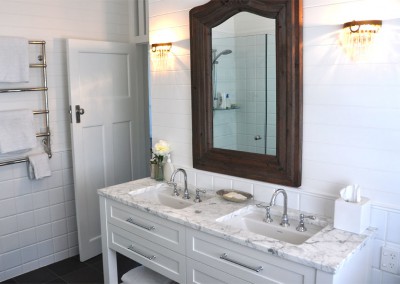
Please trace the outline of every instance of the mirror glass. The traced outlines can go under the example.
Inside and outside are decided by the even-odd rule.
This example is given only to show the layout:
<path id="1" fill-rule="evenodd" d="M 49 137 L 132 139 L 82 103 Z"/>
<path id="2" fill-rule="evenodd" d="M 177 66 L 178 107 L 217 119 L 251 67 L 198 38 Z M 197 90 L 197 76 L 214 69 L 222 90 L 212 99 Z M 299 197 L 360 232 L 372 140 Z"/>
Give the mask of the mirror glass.
<path id="1" fill-rule="evenodd" d="M 276 83 L 275 20 L 246 12 L 240 12 L 219 25 L 212 28 L 212 50 L 211 59 L 212 71 L 213 147 L 223 149 L 270 155 L 275 156 L 277 140 L 276 133 Z"/>

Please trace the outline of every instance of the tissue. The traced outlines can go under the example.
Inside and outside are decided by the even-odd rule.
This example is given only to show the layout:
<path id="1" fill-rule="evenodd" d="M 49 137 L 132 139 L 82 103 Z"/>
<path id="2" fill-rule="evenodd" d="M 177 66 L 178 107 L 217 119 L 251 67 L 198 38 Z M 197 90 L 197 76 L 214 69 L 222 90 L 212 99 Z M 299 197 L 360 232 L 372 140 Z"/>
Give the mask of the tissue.
<path id="1" fill-rule="evenodd" d="M 349 185 L 344 188 L 341 191 L 340 189 L 340 194 L 341 198 L 347 202 L 357 203 L 361 202 L 361 190 L 359 185 L 357 184 L 353 184 L 355 185 Z"/>

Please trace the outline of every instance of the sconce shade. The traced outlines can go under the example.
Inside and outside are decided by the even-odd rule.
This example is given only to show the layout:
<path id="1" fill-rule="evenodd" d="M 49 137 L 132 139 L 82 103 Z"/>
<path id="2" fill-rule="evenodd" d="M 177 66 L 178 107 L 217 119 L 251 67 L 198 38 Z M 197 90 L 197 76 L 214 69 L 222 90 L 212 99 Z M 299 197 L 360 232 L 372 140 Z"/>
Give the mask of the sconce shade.
<path id="1" fill-rule="evenodd" d="M 341 41 L 346 51 L 353 59 L 365 55 L 367 49 L 373 42 L 376 35 L 379 31 L 382 25 L 382 20 L 364 20 L 362 21 L 356 21 L 348 22 L 343 25 L 342 37 Z"/>
<path id="2" fill-rule="evenodd" d="M 170 51 L 172 47 L 172 43 L 170 42 L 168 43 L 156 43 L 151 45 L 151 48 L 152 52 L 159 52 L 161 53 L 168 52 Z"/>

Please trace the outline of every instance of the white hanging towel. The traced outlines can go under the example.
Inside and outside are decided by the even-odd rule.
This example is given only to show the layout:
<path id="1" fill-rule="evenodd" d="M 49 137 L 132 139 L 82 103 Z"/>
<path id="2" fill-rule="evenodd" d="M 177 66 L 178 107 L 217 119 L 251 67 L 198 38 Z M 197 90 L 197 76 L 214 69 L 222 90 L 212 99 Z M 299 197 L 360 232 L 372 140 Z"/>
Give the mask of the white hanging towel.
<path id="1" fill-rule="evenodd" d="M 26 38 L 14 37 L 0 37 L 0 82 L 29 82 L 29 53 L 28 48 L 29 42 Z"/>
<path id="2" fill-rule="evenodd" d="M 41 154 L 36 154 L 28 156 L 28 177 L 31 179 L 40 179 L 46 177 L 51 176 L 51 170 L 50 168 L 48 155 L 45 153 L 39 153 Z"/>
<path id="3" fill-rule="evenodd" d="M 0 154 L 8 153 L 18 151 L 34 148 L 37 144 L 36 135 L 34 128 L 33 111 L 26 109 L 24 110 L 0 111 Z"/>

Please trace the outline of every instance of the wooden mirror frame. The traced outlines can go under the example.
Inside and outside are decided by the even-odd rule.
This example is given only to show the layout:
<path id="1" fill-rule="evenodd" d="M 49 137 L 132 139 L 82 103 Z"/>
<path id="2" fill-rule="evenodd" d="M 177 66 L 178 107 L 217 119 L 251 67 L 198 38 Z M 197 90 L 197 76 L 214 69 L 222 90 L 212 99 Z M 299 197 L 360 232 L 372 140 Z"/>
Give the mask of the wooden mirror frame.
<path id="1" fill-rule="evenodd" d="M 193 8 L 190 12 L 190 36 L 192 103 L 193 167 L 197 169 L 278 184 L 297 187 L 301 185 L 302 129 L 302 0 L 212 0 L 206 4 Z M 212 50 L 212 28 L 222 23 L 239 12 L 248 12 L 276 20 L 276 60 L 277 84 L 276 88 L 277 100 L 277 141 L 276 156 L 267 155 L 213 148 L 213 124 L 211 62 Z"/>

